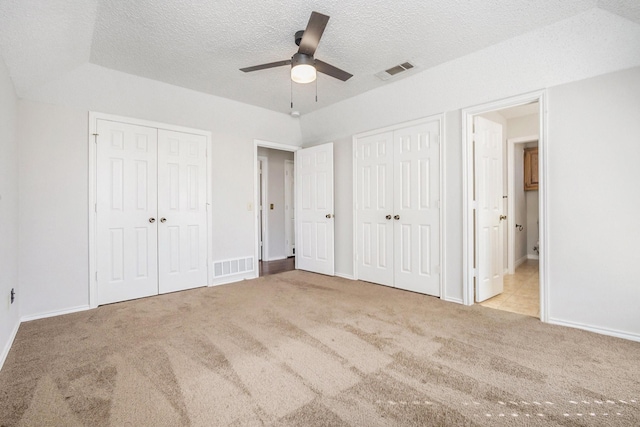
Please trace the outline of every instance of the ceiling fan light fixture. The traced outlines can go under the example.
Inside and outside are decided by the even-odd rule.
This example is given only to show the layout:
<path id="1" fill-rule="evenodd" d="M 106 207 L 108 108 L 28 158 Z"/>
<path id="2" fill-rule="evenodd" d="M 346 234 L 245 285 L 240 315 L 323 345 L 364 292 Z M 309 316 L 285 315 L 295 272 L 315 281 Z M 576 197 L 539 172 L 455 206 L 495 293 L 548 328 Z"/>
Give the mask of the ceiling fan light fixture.
<path id="1" fill-rule="evenodd" d="M 294 82 L 302 84 L 310 83 L 316 80 L 317 72 L 314 64 L 314 60 L 312 56 L 299 53 L 296 53 L 292 58 L 291 78 Z"/>

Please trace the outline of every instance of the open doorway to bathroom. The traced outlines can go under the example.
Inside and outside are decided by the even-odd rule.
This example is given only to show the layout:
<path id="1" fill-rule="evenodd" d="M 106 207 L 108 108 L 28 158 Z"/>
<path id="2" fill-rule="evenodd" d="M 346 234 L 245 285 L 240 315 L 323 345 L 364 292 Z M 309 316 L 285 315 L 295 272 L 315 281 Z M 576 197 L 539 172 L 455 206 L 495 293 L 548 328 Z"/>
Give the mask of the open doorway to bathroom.
<path id="1" fill-rule="evenodd" d="M 474 198 L 476 205 L 473 221 L 475 240 L 473 259 L 477 274 L 474 280 L 474 301 L 484 306 L 540 318 L 540 270 L 539 263 L 540 243 L 539 234 L 538 147 L 540 131 L 540 107 L 538 101 L 525 104 L 483 112 L 473 116 L 474 136 L 473 154 Z"/>

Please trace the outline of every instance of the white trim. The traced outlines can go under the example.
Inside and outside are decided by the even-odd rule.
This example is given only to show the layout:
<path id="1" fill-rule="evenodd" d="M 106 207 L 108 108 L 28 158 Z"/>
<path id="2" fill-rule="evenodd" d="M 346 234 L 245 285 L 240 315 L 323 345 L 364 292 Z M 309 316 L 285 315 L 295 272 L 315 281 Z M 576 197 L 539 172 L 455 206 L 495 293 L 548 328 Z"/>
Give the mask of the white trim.
<path id="1" fill-rule="evenodd" d="M 289 211 L 293 210 L 294 214 L 294 228 L 293 232 L 294 236 L 291 236 L 290 222 L 290 218 L 287 217 L 287 213 L 285 208 L 285 258 L 295 256 L 295 241 L 292 242 L 292 237 L 295 238 L 295 208 L 291 202 L 293 198 L 295 201 L 295 194 L 291 194 L 294 190 L 293 186 L 290 193 L 287 180 L 293 182 L 295 187 L 295 162 L 292 160 L 285 159 L 284 162 L 285 175 L 284 180 L 285 202 L 285 206 L 289 205 Z M 288 179 L 286 173 L 288 171 L 290 172 Z M 287 169 L 290 164 L 291 170 Z"/>
<path id="2" fill-rule="evenodd" d="M 527 254 L 526 257 L 526 259 L 533 260 L 539 260 L 539 255 L 529 254 Z"/>
<path id="3" fill-rule="evenodd" d="M 275 261 L 284 260 L 290 257 L 286 256 L 280 256 L 282 257 L 277 257 L 271 258 L 267 260 L 264 261 L 268 262 Z"/>
<path id="4" fill-rule="evenodd" d="M 590 325 L 577 322 L 572 322 L 554 318 L 548 318 L 546 322 L 555 325 L 563 326 L 573 328 L 580 329 L 599 334 L 604 335 L 625 339 L 633 341 L 640 342 L 640 335 L 631 333 L 623 332 L 606 328 L 597 327 Z"/>
<path id="5" fill-rule="evenodd" d="M 227 275 L 228 276 L 223 276 L 219 279 L 214 279 L 213 282 L 208 286 L 211 287 L 239 282 L 245 280 L 249 280 L 256 279 L 258 276 L 256 272 L 258 272 L 258 268 L 253 269 L 255 270 L 244 273 L 240 273 L 236 275 L 231 276 Z"/>
<path id="6" fill-rule="evenodd" d="M 439 279 L 439 290 L 440 294 L 439 298 L 445 299 L 446 289 L 446 247 L 445 228 L 446 196 L 445 174 L 446 168 L 445 143 L 445 114 L 441 113 L 409 121 L 359 133 L 352 136 L 352 172 L 353 198 L 354 200 L 352 209 L 353 225 L 353 280 L 358 280 L 358 274 L 357 261 L 358 255 L 357 250 L 358 246 L 357 237 L 357 212 L 358 212 L 356 200 L 357 196 L 357 139 L 397 130 L 437 120 L 439 125 L 439 138 L 438 142 L 439 156 L 439 201 L 440 205 L 439 210 L 439 248 L 440 252 L 439 257 L 439 264 L 440 268 Z"/>
<path id="7" fill-rule="evenodd" d="M 444 120 L 444 113 L 440 113 L 412 120 L 391 125 L 358 133 L 353 136 L 354 139 L 362 138 L 387 132 L 393 131 L 410 127 L 435 120 Z"/>
<path id="8" fill-rule="evenodd" d="M 207 275 L 209 285 L 213 279 L 213 273 L 210 267 L 212 259 L 213 247 L 213 226 L 210 206 L 212 206 L 212 170 L 211 166 L 212 154 L 212 133 L 209 131 L 127 117 L 91 111 L 89 111 L 89 133 L 88 137 L 89 153 L 88 161 L 89 165 L 88 176 L 89 186 L 88 190 L 89 244 L 89 308 L 96 308 L 98 304 L 98 287 L 96 277 L 97 263 L 96 256 L 97 232 L 96 227 L 97 225 L 95 207 L 97 203 L 97 192 L 96 181 L 97 167 L 96 160 L 97 152 L 94 134 L 97 134 L 97 120 L 112 121 L 160 129 L 204 136 L 206 140 L 206 150 L 207 186 L 206 192 L 207 202 L 207 266 L 208 270 Z"/>
<path id="9" fill-rule="evenodd" d="M 7 358 L 16 336 L 19 328 L 21 324 L 21 320 L 20 322 L 19 318 L 11 333 L 7 342 L 0 355 L 0 370 L 1 370 Z"/>
<path id="10" fill-rule="evenodd" d="M 530 136 L 507 139 L 507 184 L 508 192 L 507 223 L 508 243 L 507 248 L 508 258 L 507 269 L 509 274 L 514 274 L 515 268 L 519 265 L 515 261 L 515 186 L 520 184 L 515 183 L 515 166 L 514 162 L 515 154 L 515 144 L 525 144 L 531 142 L 538 142 L 539 135 L 532 135 Z"/>
<path id="11" fill-rule="evenodd" d="M 357 183 L 357 139 L 362 136 L 354 135 L 352 137 L 352 245 L 353 251 L 352 258 L 353 266 L 352 264 L 353 278 L 354 280 L 358 280 L 358 270 L 357 266 L 358 262 L 357 221 L 357 201 L 358 196 L 357 192 L 358 188 Z"/>
<path id="12" fill-rule="evenodd" d="M 440 256 L 440 298 L 445 300 L 447 280 L 446 279 L 446 252 L 447 248 L 446 243 L 446 184 L 446 160 L 445 145 L 446 138 L 445 113 L 440 114 L 440 123 L 439 150 L 440 161 L 439 170 L 439 183 L 440 187 L 439 204 L 440 202 L 439 211 Z"/>
<path id="13" fill-rule="evenodd" d="M 463 299 L 459 298 L 446 297 L 441 299 L 445 300 L 443 301 L 454 303 L 460 304 L 464 304 Z"/>
<path id="14" fill-rule="evenodd" d="M 528 260 L 528 256 L 526 255 L 522 257 L 521 258 L 514 262 L 514 270 L 519 266 Z M 512 271 L 510 274 L 514 274 Z"/>
<path id="15" fill-rule="evenodd" d="M 474 201 L 472 192 L 474 176 L 470 173 L 473 169 L 472 143 L 473 139 L 473 116 L 484 113 L 534 102 L 539 102 L 539 134 L 538 145 L 539 167 L 539 193 L 540 261 L 539 269 L 540 276 L 540 321 L 547 322 L 549 305 L 547 300 L 548 292 L 546 288 L 548 284 L 546 246 L 548 229 L 547 224 L 547 173 L 548 169 L 546 156 L 548 136 L 547 121 L 546 89 L 476 106 L 462 109 L 462 136 L 463 158 L 463 298 L 465 306 L 474 304 L 474 291 L 473 280 L 475 272 L 473 265 L 474 250 L 473 243 L 473 217 Z"/>
<path id="16" fill-rule="evenodd" d="M 259 193 L 257 188 L 258 154 L 258 147 L 268 148 L 292 152 L 294 153 L 294 167 L 297 162 L 296 153 L 302 147 L 278 143 L 262 140 L 254 139 L 254 176 L 253 180 L 254 192 L 254 258 L 258 263 L 259 255 L 259 246 L 258 225 L 259 215 L 257 212 Z M 254 274 L 251 278 L 255 278 L 259 277 L 259 268 L 256 266 Z M 294 194 L 295 194 L 297 184 L 294 180 Z M 295 263 L 297 269 L 297 262 L 298 258 L 296 257 Z"/>
<path id="17" fill-rule="evenodd" d="M 47 312 L 31 315 L 21 317 L 21 322 L 26 322 L 53 317 L 85 311 L 95 308 L 88 305 L 84 305 L 82 306 L 78 306 L 62 310 L 53 311 Z"/>
<path id="18" fill-rule="evenodd" d="M 341 273 L 336 272 L 334 275 L 334 276 L 350 280 L 358 280 L 352 275 Z"/>
<path id="19" fill-rule="evenodd" d="M 269 261 L 268 248 L 268 242 L 269 238 L 268 233 L 268 225 L 269 209 L 267 205 L 268 195 L 268 157 L 264 156 L 258 156 L 257 160 L 262 163 L 261 174 L 262 179 L 260 180 L 259 204 L 256 205 L 258 218 L 262 212 L 261 219 L 260 229 L 262 232 L 262 252 L 260 260 Z"/>

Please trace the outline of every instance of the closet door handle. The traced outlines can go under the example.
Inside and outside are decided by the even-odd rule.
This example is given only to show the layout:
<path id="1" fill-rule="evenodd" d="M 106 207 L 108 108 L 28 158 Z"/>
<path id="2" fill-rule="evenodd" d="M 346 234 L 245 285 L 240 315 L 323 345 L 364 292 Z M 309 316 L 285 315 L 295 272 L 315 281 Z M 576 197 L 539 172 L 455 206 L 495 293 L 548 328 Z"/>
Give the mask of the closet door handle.
<path id="1" fill-rule="evenodd" d="M 386 215 L 386 217 L 384 217 L 388 220 L 391 220 L 392 218 L 392 216 L 390 215 Z"/>
<path id="2" fill-rule="evenodd" d="M 400 218 L 400 216 L 399 215 L 395 215 L 394 218 L 395 220 L 399 220 Z"/>
<path id="3" fill-rule="evenodd" d="M 167 219 L 163 217 L 163 218 L 160 219 L 161 224 L 162 223 L 164 223 L 168 220 Z"/>
<path id="4" fill-rule="evenodd" d="M 152 217 L 147 220 L 151 223 L 153 223 L 157 220 L 156 219 Z"/>

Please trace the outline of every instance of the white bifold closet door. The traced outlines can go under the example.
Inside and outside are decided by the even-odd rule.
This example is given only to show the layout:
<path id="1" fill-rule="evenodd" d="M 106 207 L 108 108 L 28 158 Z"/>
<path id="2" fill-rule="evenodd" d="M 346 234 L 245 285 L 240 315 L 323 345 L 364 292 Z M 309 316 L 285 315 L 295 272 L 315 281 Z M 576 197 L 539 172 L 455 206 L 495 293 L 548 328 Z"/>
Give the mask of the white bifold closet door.
<path id="1" fill-rule="evenodd" d="M 206 206 L 206 137 L 167 131 L 154 128 L 99 119 L 97 123 L 96 190 L 97 195 L 96 216 L 96 251 L 98 294 L 98 305 L 207 285 Z"/>
<path id="2" fill-rule="evenodd" d="M 356 211 L 357 273 L 359 279 L 436 296 L 440 296 L 439 211 L 439 121 L 434 121 L 358 139 L 356 145 L 357 194 Z"/>

